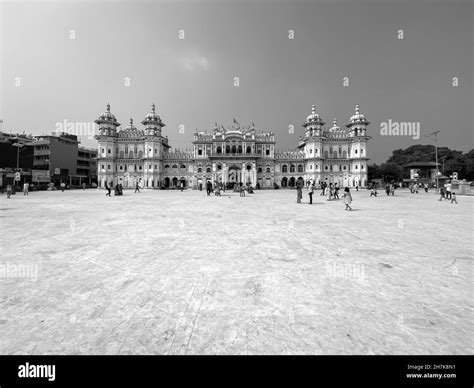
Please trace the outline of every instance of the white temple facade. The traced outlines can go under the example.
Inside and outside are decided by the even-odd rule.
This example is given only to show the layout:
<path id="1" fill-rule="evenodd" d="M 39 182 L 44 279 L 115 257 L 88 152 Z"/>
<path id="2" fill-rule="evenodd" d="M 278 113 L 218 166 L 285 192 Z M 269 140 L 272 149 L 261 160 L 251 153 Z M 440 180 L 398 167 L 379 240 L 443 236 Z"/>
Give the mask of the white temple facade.
<path id="1" fill-rule="evenodd" d="M 314 105 L 303 126 L 304 131 L 295 150 L 277 151 L 275 133 L 271 131 L 256 131 L 254 123 L 243 127 L 234 119 L 232 125 L 226 128 L 216 123 L 211 131 L 195 131 L 191 151 L 172 151 L 167 138 L 162 135 L 163 123 L 153 104 L 151 110 L 142 122 L 143 130 L 135 127 L 132 120 L 122 129 L 107 104 L 107 110 L 95 121 L 98 125 L 98 187 L 105 187 L 105 181 L 110 185 L 122 184 L 124 188 L 133 187 L 137 184 L 145 188 L 170 188 L 183 186 L 195 189 L 209 181 L 230 186 L 241 183 L 261 188 L 294 187 L 299 179 L 306 183 L 310 181 L 318 185 L 324 182 L 353 187 L 357 185 L 363 187 L 367 185 L 367 143 L 370 138 L 367 134 L 368 121 L 357 106 L 345 127 L 339 127 L 335 118 L 331 128 L 326 128 Z"/>

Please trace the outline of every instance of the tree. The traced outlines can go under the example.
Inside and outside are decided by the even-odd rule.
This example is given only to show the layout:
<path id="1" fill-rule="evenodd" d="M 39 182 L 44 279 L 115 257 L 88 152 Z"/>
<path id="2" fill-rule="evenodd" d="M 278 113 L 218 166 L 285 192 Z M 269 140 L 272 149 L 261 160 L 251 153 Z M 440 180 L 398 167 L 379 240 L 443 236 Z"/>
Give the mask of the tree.
<path id="1" fill-rule="evenodd" d="M 401 166 L 395 163 L 383 163 L 379 168 L 379 172 L 380 174 L 383 178 L 384 182 L 399 181 L 403 179 L 404 172 L 404 168 Z"/>
<path id="2" fill-rule="evenodd" d="M 368 180 L 369 182 L 373 180 L 374 179 L 381 178 L 381 176 L 378 165 L 374 163 L 375 164 L 369 165 L 368 166 Z"/>

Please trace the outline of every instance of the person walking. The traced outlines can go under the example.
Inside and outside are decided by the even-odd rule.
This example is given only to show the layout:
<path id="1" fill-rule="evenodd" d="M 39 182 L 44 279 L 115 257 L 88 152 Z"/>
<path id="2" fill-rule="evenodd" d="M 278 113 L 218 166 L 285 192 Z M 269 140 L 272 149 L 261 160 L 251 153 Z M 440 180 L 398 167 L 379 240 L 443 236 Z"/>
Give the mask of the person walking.
<path id="1" fill-rule="evenodd" d="M 29 185 L 26 181 L 23 186 L 23 191 L 25 196 L 26 194 L 28 197 L 29 193 L 28 195 L 29 191 Z"/>
<path id="2" fill-rule="evenodd" d="M 345 207 L 345 211 L 346 210 L 352 211 L 351 205 L 352 201 L 352 197 L 350 192 L 349 187 L 346 186 L 344 190 L 344 195 L 343 195 Z"/>
<path id="3" fill-rule="evenodd" d="M 447 199 L 445 193 L 445 189 L 442 185 L 442 187 L 440 187 L 440 196 L 439 201 L 442 201 L 442 199 Z"/>
<path id="4" fill-rule="evenodd" d="M 62 193 L 63 192 L 64 192 L 66 185 L 65 183 L 61 181 L 60 185 Z"/>
<path id="5" fill-rule="evenodd" d="M 390 185 L 388 182 L 385 187 L 385 190 L 388 197 L 390 193 Z"/>
<path id="6" fill-rule="evenodd" d="M 425 193 L 428 193 L 428 189 L 429 187 L 427 183 L 424 183 L 424 187 Z"/>
<path id="7" fill-rule="evenodd" d="M 334 189 L 334 196 L 333 194 L 334 199 L 339 199 L 339 197 L 338 193 L 340 189 L 340 188 L 336 182 Z"/>
<path id="8" fill-rule="evenodd" d="M 181 181 L 180 186 L 181 192 L 183 192 L 184 186 L 184 181 Z"/>
<path id="9" fill-rule="evenodd" d="M 82 184 L 83 191 L 85 191 L 86 187 L 86 183 L 84 181 Z"/>
<path id="10" fill-rule="evenodd" d="M 111 187 L 107 184 L 109 183 L 105 182 L 105 187 L 107 191 L 106 196 L 107 196 L 111 197 Z"/>
<path id="11" fill-rule="evenodd" d="M 137 192 L 140 193 L 140 190 L 139 183 L 137 180 L 135 191 L 136 194 Z"/>
<path id="12" fill-rule="evenodd" d="M 314 191 L 314 184 L 309 187 L 309 191 L 308 193 L 310 201 L 309 203 L 311 206 L 312 202 L 312 199 Z"/>
<path id="13" fill-rule="evenodd" d="M 211 190 L 211 182 L 209 181 L 206 182 L 206 187 L 207 195 L 210 196 Z"/>

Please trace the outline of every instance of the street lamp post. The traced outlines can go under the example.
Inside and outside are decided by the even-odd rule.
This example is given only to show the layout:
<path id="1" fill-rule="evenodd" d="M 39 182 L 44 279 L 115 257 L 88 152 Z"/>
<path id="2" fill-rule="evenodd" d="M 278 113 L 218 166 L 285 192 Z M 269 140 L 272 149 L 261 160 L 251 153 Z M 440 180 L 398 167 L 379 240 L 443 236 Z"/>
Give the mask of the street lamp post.
<path id="1" fill-rule="evenodd" d="M 25 145 L 23 144 L 18 141 L 17 143 L 11 144 L 16 147 L 17 147 L 17 165 L 16 169 L 19 170 L 19 158 L 20 148 L 21 148 Z"/>
<path id="2" fill-rule="evenodd" d="M 427 137 L 434 136 L 435 142 L 435 151 L 436 169 L 436 191 L 438 194 L 439 190 L 439 177 L 438 158 L 438 149 L 437 136 L 440 131 L 439 130 L 431 133 L 427 136 L 426 134 L 425 137 Z"/>

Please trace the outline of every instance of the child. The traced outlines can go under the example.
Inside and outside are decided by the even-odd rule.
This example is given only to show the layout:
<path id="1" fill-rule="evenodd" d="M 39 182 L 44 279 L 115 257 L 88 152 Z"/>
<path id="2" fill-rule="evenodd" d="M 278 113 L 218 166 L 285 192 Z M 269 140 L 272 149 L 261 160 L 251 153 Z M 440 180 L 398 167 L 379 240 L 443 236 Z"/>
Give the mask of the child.
<path id="1" fill-rule="evenodd" d="M 451 202 L 449 203 L 455 203 L 457 204 L 456 196 L 455 192 L 451 192 Z"/>
<path id="2" fill-rule="evenodd" d="M 349 210 L 352 211 L 352 209 L 350 205 L 352 201 L 352 197 L 350 193 L 349 187 L 345 187 L 344 192 L 343 199 L 344 197 L 344 203 L 346 206 L 345 210 Z"/>
<path id="3" fill-rule="evenodd" d="M 446 198 L 445 195 L 445 191 L 444 187 L 441 187 L 440 190 L 440 196 L 439 201 L 443 201 L 441 200 Z"/>
<path id="4" fill-rule="evenodd" d="M 215 194 L 215 196 L 221 196 L 220 190 L 220 186 L 219 183 L 216 187 Z"/>
<path id="5" fill-rule="evenodd" d="M 377 197 L 377 192 L 375 186 L 372 186 L 371 193 L 370 192 L 370 197 L 374 196 Z"/>
<path id="6" fill-rule="evenodd" d="M 11 196 L 13 191 L 12 189 L 12 185 L 8 184 L 7 187 L 7 198 L 8 200 Z"/>

